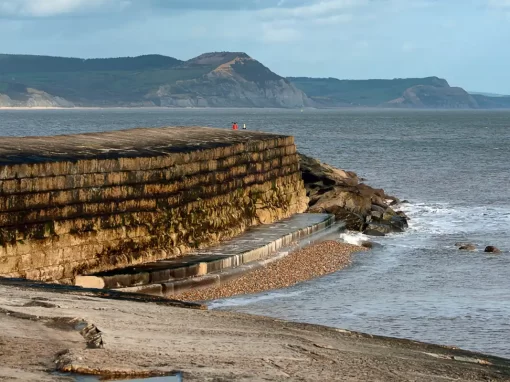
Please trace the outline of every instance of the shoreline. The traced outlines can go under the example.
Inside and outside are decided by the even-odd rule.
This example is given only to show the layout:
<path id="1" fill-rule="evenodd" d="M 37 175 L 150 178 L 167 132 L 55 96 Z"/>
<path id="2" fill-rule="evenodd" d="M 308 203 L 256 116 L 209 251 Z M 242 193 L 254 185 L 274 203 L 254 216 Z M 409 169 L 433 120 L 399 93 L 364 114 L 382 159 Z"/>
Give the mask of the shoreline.
<path id="1" fill-rule="evenodd" d="M 96 295 L 75 290 L 57 294 L 50 286 L 43 289 L 35 289 L 29 285 L 8 286 L 0 282 L 0 342 L 6 351 L 1 353 L 0 379 L 5 378 L 16 381 L 62 381 L 68 379 L 52 374 L 56 370 L 117 377 L 155 376 L 178 371 L 182 372 L 185 381 L 240 381 L 263 380 L 308 381 L 443 381 L 447 379 L 467 381 L 497 380 L 510 382 L 510 360 L 462 350 L 403 339 L 376 336 L 318 325 L 292 322 L 260 316 L 229 312 L 179 308 L 152 302 L 129 301 L 100 297 L 100 290 Z M 80 329 L 84 324 L 98 329 L 104 347 L 90 348 L 90 342 Z"/>
<path id="2" fill-rule="evenodd" d="M 291 252 L 284 257 L 260 268 L 249 271 L 220 285 L 188 290 L 172 297 L 181 301 L 202 302 L 242 295 L 253 294 L 266 291 L 282 289 L 338 271 L 350 265 L 352 257 L 355 253 L 366 251 L 366 248 L 359 246 L 332 240 L 328 240 L 309 245 Z"/>

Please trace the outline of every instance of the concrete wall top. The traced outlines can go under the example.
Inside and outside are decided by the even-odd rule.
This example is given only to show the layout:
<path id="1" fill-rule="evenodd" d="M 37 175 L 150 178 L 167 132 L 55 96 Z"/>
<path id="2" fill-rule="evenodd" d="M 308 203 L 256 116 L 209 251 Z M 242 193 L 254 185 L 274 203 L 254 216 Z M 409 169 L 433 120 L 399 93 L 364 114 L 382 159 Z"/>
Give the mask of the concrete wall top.
<path id="1" fill-rule="evenodd" d="M 65 161 L 76 161 L 86 159 L 110 159 L 144 157 L 152 157 L 225 147 L 240 144 L 249 144 L 255 141 L 276 140 L 280 139 L 287 144 L 293 144 L 293 137 L 250 131 L 235 131 L 223 129 L 200 127 L 164 127 L 160 128 L 140 128 L 108 132 L 56 136 L 0 137 L 0 165 L 28 164 Z"/>

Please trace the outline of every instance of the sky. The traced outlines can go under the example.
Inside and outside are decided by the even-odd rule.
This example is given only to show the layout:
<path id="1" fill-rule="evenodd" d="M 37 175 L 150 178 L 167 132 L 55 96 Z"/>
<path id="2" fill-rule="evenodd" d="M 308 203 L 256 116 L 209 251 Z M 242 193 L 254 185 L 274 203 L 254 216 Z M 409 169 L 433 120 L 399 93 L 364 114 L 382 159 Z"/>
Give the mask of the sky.
<path id="1" fill-rule="evenodd" d="M 205 52 L 218 51 L 244 51 L 282 76 L 332 77 L 344 79 L 393 78 L 435 76 L 447 79 L 452 86 L 460 86 L 470 91 L 510 94 L 510 0 L 0 0 L 0 53 L 16 53 L 80 57 L 85 58 L 131 56 L 146 54 L 162 54 L 185 60 Z"/>

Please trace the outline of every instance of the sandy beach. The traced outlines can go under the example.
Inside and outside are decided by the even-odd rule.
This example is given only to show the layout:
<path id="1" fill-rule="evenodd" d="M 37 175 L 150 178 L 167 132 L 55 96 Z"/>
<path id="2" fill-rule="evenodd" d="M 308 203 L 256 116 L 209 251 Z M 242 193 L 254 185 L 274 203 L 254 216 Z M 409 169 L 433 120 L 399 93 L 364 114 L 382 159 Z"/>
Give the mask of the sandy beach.
<path id="1" fill-rule="evenodd" d="M 350 264 L 352 253 L 367 250 L 362 247 L 334 241 L 326 241 L 294 251 L 284 258 L 259 269 L 249 272 L 238 278 L 224 283 L 220 286 L 188 291 L 174 297 L 184 301 L 201 301 L 217 299 L 242 294 L 256 293 L 273 289 L 280 289 L 342 269 Z"/>

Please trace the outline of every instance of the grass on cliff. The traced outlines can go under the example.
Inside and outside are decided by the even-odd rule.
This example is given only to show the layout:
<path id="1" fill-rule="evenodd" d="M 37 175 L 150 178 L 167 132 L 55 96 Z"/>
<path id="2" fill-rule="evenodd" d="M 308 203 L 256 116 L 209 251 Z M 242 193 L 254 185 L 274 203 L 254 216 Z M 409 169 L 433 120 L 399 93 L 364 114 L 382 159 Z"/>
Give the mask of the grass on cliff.
<path id="1" fill-rule="evenodd" d="M 413 78 L 386 80 L 340 80 L 333 78 L 320 78 L 294 77 L 289 79 L 296 87 L 304 92 L 310 97 L 320 103 L 332 106 L 336 104 L 359 106 L 370 106 L 374 107 L 402 96 L 403 92 L 409 88 L 418 85 L 429 85 L 437 87 L 449 87 L 448 83 L 444 80 L 435 77 L 421 78 Z"/>
<path id="2" fill-rule="evenodd" d="M 114 101 L 138 101 L 149 92 L 157 89 L 163 85 L 173 85 L 178 81 L 188 80 L 197 78 L 209 72 L 212 68 L 208 66 L 158 69 L 138 71 L 121 70 L 115 71 L 83 71 L 7 73 L 0 73 L 0 92 L 8 95 L 18 93 L 21 88 L 33 88 L 44 91 L 50 94 L 60 96 L 77 103 L 84 102 L 88 100 Z"/>

